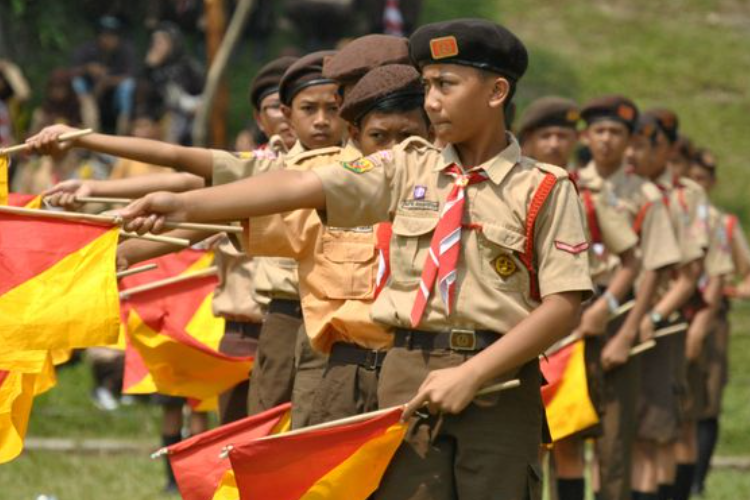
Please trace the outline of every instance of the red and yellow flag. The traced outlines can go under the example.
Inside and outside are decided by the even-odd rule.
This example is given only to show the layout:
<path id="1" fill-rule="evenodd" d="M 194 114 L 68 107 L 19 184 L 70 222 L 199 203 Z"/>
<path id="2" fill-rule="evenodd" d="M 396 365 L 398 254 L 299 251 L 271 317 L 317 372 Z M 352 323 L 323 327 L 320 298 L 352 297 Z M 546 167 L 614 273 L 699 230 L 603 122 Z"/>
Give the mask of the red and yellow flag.
<path id="1" fill-rule="evenodd" d="M 2 213 L 0 217 L 0 321 L 0 345 L 9 350 L 40 350 L 108 345 L 116 341 L 119 328 L 119 304 L 115 271 L 115 258 L 118 230 L 113 226 L 32 216 L 24 216 Z"/>
<path id="2" fill-rule="evenodd" d="M 556 441 L 586 429 L 598 423 L 598 416 L 591 401 L 588 389 L 584 353 L 585 345 L 583 339 L 565 347 L 541 361 L 540 367 L 548 384 L 542 387 L 542 396 L 552 439 Z"/>
<path id="3" fill-rule="evenodd" d="M 0 370 L 0 463 L 4 463 L 14 459 L 21 453 L 31 411 L 34 397 L 43 393 L 52 388 L 56 383 L 55 372 L 51 356 L 46 353 L 42 365 L 35 365 L 27 364 L 21 369 L 11 370 Z"/>
<path id="4" fill-rule="evenodd" d="M 244 445 L 234 445 L 229 454 L 241 499 L 308 500 L 324 498 L 328 500 L 365 500 L 376 490 L 387 467 L 403 439 L 407 426 L 399 422 L 403 410 L 397 408 L 384 414 L 377 414 L 363 421 L 333 427 L 305 430 L 283 434 L 275 438 L 256 440 Z"/>
<path id="5" fill-rule="evenodd" d="M 224 489 L 232 483 L 230 461 L 219 457 L 225 446 L 248 442 L 254 439 L 284 431 L 289 426 L 291 403 L 286 403 L 260 414 L 248 417 L 219 427 L 192 437 L 167 448 L 168 456 L 183 500 L 212 500 L 219 489 Z"/>
<path id="6" fill-rule="evenodd" d="M 42 195 L 36 195 L 13 193 L 9 193 L 8 196 L 7 204 L 11 206 L 33 209 L 40 209 L 42 204 Z"/>
<path id="7" fill-rule="evenodd" d="M 146 292 L 135 294 L 128 299 L 129 317 L 127 330 L 130 341 L 140 355 L 158 392 L 169 395 L 208 400 L 247 379 L 252 365 L 252 357 L 232 357 L 219 352 L 219 344 L 224 333 L 224 319 L 213 316 L 211 305 L 214 290 L 218 281 L 216 276 L 206 276 L 162 287 Z M 191 273 L 210 267 L 212 254 L 190 250 L 182 257 L 194 260 L 178 274 Z M 143 284 L 143 275 L 147 276 L 149 281 L 153 281 L 157 270 L 162 273 L 168 272 L 171 267 L 160 263 L 156 271 L 128 277 L 125 288 L 131 288 L 134 283 Z M 135 389 L 131 388 L 127 391 L 133 394 Z M 138 369 L 136 361 L 133 368 Z"/>
<path id="8" fill-rule="evenodd" d="M 0 205 L 8 205 L 8 201 L 9 187 L 8 188 L 9 181 L 8 177 L 9 173 L 9 163 L 8 156 L 4 155 L 0 155 Z"/>

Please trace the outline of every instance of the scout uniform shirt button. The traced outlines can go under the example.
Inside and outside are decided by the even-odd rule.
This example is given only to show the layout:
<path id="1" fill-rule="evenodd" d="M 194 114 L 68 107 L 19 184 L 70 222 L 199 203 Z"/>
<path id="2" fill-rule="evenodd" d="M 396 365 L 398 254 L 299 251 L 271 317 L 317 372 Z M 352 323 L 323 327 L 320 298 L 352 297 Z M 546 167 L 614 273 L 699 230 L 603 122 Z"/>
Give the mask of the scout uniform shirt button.
<path id="1" fill-rule="evenodd" d="M 516 272 L 517 268 L 515 261 L 508 255 L 503 254 L 497 257 L 494 262 L 494 267 L 498 275 L 504 278 L 511 276 L 512 274 Z"/>

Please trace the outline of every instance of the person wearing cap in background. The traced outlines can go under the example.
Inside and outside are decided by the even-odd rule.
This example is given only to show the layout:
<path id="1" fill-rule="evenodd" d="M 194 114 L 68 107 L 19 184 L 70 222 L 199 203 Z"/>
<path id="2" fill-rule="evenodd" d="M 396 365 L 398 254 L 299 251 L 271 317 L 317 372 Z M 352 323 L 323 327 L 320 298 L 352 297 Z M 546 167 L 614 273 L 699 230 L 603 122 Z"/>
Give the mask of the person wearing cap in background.
<path id="1" fill-rule="evenodd" d="M 595 444 L 598 474 L 593 475 L 594 488 L 604 500 L 631 500 L 631 479 L 632 445 L 635 438 L 638 385 L 638 358 L 629 358 L 629 352 L 634 343 L 648 339 L 639 333 L 639 326 L 650 309 L 659 273 L 680 261 L 680 253 L 666 206 L 657 187 L 624 166 L 625 153 L 630 143 L 639 113 L 634 103 L 625 97 L 614 95 L 592 99 L 581 109 L 581 115 L 586 124 L 582 137 L 584 143 L 590 150 L 593 160 L 578 172 L 579 189 L 601 190 L 605 185 L 613 194 L 606 201 L 626 215 L 639 239 L 639 249 L 641 257 L 641 273 L 633 308 L 627 313 L 607 323 L 601 360 L 604 376 L 602 434 Z M 607 302 L 608 309 L 615 310 L 621 303 L 610 298 Z"/>
<path id="2" fill-rule="evenodd" d="M 135 86 L 136 64 L 135 50 L 131 42 L 124 38 L 124 26 L 122 21 L 114 16 L 106 15 L 98 19 L 96 29 L 96 39 L 86 43 L 77 48 L 72 55 L 71 70 L 74 77 L 73 84 L 75 91 L 80 95 L 92 95 L 98 104 L 100 123 L 105 131 L 123 133 L 127 131 L 132 110 Z"/>
<path id="3" fill-rule="evenodd" d="M 292 256 L 299 262 L 300 294 L 307 333 L 314 349 L 329 355 L 322 381 L 314 391 L 314 400 L 308 423 L 312 425 L 377 409 L 377 385 L 379 372 L 388 349 L 392 343 L 392 332 L 370 319 L 370 308 L 385 278 L 390 231 L 387 223 L 379 226 L 363 226 L 351 229 L 322 225 L 316 211 L 298 210 L 284 214 L 250 219 L 247 246 L 250 255 Z M 415 141 L 425 141 L 428 136 L 429 122 L 423 110 L 423 92 L 419 74 L 411 65 L 387 65 L 371 70 L 346 96 L 339 115 L 348 122 L 350 135 L 357 149 L 367 155 L 394 146 L 408 138 Z M 332 160 L 329 156 L 323 156 L 326 165 Z M 309 162 L 303 168 L 314 168 L 315 164 Z"/>
<path id="4" fill-rule="evenodd" d="M 261 132 L 267 137 L 267 142 L 261 145 L 260 149 L 269 148 L 275 152 L 287 151 L 292 148 L 297 138 L 286 117 L 281 110 L 281 103 L 279 95 L 279 84 L 284 73 L 298 58 L 291 56 L 283 56 L 268 63 L 259 70 L 251 85 L 249 95 L 253 110 L 253 117 Z"/>
<path id="5" fill-rule="evenodd" d="M 606 328 L 608 318 L 626 298 L 632 288 L 640 266 L 640 257 L 636 253 L 638 239 L 627 216 L 613 205 L 612 200 L 616 196 L 606 184 L 580 187 L 578 191 L 585 210 L 588 234 L 591 277 L 599 291 L 598 296 L 584 311 L 581 322 L 575 331 L 585 337 L 585 355 L 589 395 L 601 420 L 603 412 L 602 395 L 604 374 L 601 361 L 603 342 L 602 335 Z M 529 105 L 519 122 L 518 134 L 524 154 L 543 162 L 568 168 L 578 142 L 578 125 L 581 119 L 578 105 L 572 100 L 549 95 L 536 100 Z M 585 491 L 584 439 L 601 437 L 602 425 L 598 425 L 554 443 L 553 451 L 557 498 L 561 500 L 583 500 Z M 571 172 L 572 178 L 577 178 L 576 172 Z"/>
<path id="6" fill-rule="evenodd" d="M 750 250 L 738 219 L 735 215 L 723 213 L 711 204 L 709 220 L 712 230 L 706 264 L 707 269 L 712 255 L 722 255 L 728 253 L 733 263 L 734 273 L 741 280 L 733 295 L 722 297 L 720 303 L 712 332 L 708 335 L 703 346 L 702 358 L 704 366 L 702 384 L 706 397 L 705 404 L 700 413 L 697 428 L 697 459 L 692 488 L 692 494 L 703 495 L 713 453 L 719 435 L 719 417 L 721 412 L 723 393 L 727 380 L 728 369 L 729 319 L 729 297 L 747 297 L 747 285 L 750 281 Z M 689 151 L 688 177 L 702 186 L 709 195 L 715 186 L 717 179 L 717 166 L 713 155 L 707 150 Z"/>
<path id="7" fill-rule="evenodd" d="M 306 171 L 287 170 L 187 194 L 155 193 L 120 211 L 131 231 L 160 230 L 165 219 L 188 219 L 253 217 L 307 207 L 323 211 L 327 225 L 354 227 L 392 220 L 391 277 L 372 307 L 372 320 L 395 328 L 394 344 L 384 363 L 377 392 L 381 408 L 408 403 L 404 416 L 413 425 L 384 477 L 375 498 L 453 498 L 479 500 L 486 498 L 541 498 L 539 455 L 544 417 L 540 391 L 539 354 L 574 328 L 582 300 L 592 292 L 582 208 L 565 170 L 524 157 L 515 138 L 505 130 L 503 107 L 527 68 L 528 58 L 524 44 L 508 30 L 487 20 L 465 19 L 425 25 L 410 37 L 410 53 L 425 82 L 425 109 L 440 140 L 449 145 L 442 150 L 422 141 L 407 140 L 396 147 L 350 162 L 341 162 Z M 520 387 L 472 400 L 481 386 L 515 378 L 520 379 Z M 426 403 L 432 414 L 413 413 Z"/>
<path id="8" fill-rule="evenodd" d="M 379 34 L 371 34 L 354 39 L 335 54 L 324 62 L 323 71 L 323 76 L 335 80 L 339 83 L 343 98 L 364 75 L 374 68 L 389 64 L 410 64 L 408 42 L 408 38 Z"/>

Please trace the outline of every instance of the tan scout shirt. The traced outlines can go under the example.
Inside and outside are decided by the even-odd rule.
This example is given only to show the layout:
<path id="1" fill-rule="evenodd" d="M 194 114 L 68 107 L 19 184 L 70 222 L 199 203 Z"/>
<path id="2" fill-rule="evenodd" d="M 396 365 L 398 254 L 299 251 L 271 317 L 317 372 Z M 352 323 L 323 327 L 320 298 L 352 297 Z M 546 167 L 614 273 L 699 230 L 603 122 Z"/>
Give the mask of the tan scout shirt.
<path id="1" fill-rule="evenodd" d="M 702 188 L 694 182 L 688 179 L 681 179 L 675 180 L 671 173 L 667 170 L 656 181 L 657 186 L 668 198 L 668 208 L 681 254 L 681 263 L 686 264 L 702 258 L 708 245 L 708 233 L 707 229 L 708 207 L 707 198 Z"/>
<path id="2" fill-rule="evenodd" d="M 731 246 L 732 258 L 738 275 L 741 279 L 750 274 L 750 247 L 742 227 L 736 216 L 729 214 L 724 214 L 723 223 L 726 229 Z"/>
<path id="3" fill-rule="evenodd" d="M 279 154 L 272 150 L 256 150 L 252 152 L 236 154 L 218 150 L 213 150 L 213 181 L 214 185 L 227 183 L 273 170 L 283 168 L 285 159 L 294 156 L 305 153 L 304 149 L 298 141 L 289 152 Z M 272 257 L 266 257 L 258 260 L 254 272 L 254 280 L 253 285 L 256 293 L 269 298 L 299 299 L 297 264 L 293 259 Z"/>
<path id="4" fill-rule="evenodd" d="M 586 215 L 586 225 L 588 237 L 592 244 L 589 249 L 590 266 L 592 279 L 599 285 L 606 286 L 613 272 L 620 264 L 619 255 L 638 246 L 638 236 L 633 229 L 626 212 L 621 209 L 617 196 L 609 185 L 602 178 L 598 177 L 586 181 L 578 180 L 579 193 Z M 595 241 L 593 237 L 594 231 L 590 223 L 593 219 L 599 230 L 601 241 Z M 591 204 L 586 200 L 590 196 Z"/>
<path id="5" fill-rule="evenodd" d="M 337 228 L 322 225 L 317 212 L 310 210 L 298 210 L 290 213 L 250 219 L 247 246 L 251 255 L 272 255 L 296 258 L 299 264 L 300 292 L 306 329 L 314 347 L 321 352 L 329 352 L 334 342 L 341 341 L 355 343 L 365 348 L 377 350 L 390 347 L 392 338 L 387 329 L 371 321 L 370 311 L 374 298 L 375 279 L 378 266 L 375 229 L 372 225 L 355 228 Z M 353 161 L 362 156 L 356 148 L 348 146 L 343 149 L 334 147 L 315 150 L 291 159 L 287 164 L 288 169 L 310 170 L 337 161 Z"/>
<path id="6" fill-rule="evenodd" d="M 732 249 L 724 219 L 724 214 L 713 205 L 708 205 L 708 223 L 709 241 L 705 261 L 705 273 L 708 277 L 712 277 L 730 275 L 735 272 L 735 267 L 732 257 Z"/>
<path id="7" fill-rule="evenodd" d="M 219 269 L 219 283 L 214 294 L 212 305 L 213 314 L 231 320 L 253 322 L 261 322 L 265 313 L 265 307 L 268 303 L 268 298 L 257 293 L 253 285 L 255 272 L 258 264 L 243 252 L 239 251 L 226 235 L 214 249 L 215 257 L 215 264 Z"/>
<path id="8" fill-rule="evenodd" d="M 618 211 L 626 214 L 640 238 L 640 253 L 643 270 L 653 270 L 679 263 L 681 256 L 667 208 L 665 207 L 661 193 L 653 183 L 622 168 L 606 179 L 599 174 L 594 163 L 592 162 L 579 172 L 579 178 L 583 185 L 592 186 L 607 184 L 615 195 L 610 201 Z"/>
<path id="9" fill-rule="evenodd" d="M 433 290 L 419 329 L 436 331 L 452 328 L 487 329 L 504 334 L 529 315 L 539 304 L 530 297 L 530 276 L 519 258 L 527 243 L 526 218 L 530 202 L 546 173 L 553 173 L 558 181 L 540 212 L 533 233 L 533 252 L 542 296 L 569 291 L 591 292 L 592 286 L 589 275 L 586 237 L 583 226 L 583 212 L 574 188 L 564 170 L 522 156 L 518 142 L 509 134 L 509 146 L 498 155 L 480 166 L 489 175 L 489 181 L 467 186 L 463 220 L 470 226 L 462 230 L 453 313 L 448 318 L 439 293 Z M 395 326 L 410 328 L 410 314 L 417 294 L 422 270 L 441 210 L 453 185 L 453 179 L 441 171 L 447 166 L 461 161 L 451 145 L 441 151 L 423 140 L 411 137 L 390 151 L 380 152 L 350 164 L 329 165 L 313 171 L 321 178 L 327 201 L 326 222 L 333 227 L 370 225 L 380 221 L 393 220 L 393 236 L 390 249 L 391 278 L 373 306 L 372 315 L 375 321 Z"/>

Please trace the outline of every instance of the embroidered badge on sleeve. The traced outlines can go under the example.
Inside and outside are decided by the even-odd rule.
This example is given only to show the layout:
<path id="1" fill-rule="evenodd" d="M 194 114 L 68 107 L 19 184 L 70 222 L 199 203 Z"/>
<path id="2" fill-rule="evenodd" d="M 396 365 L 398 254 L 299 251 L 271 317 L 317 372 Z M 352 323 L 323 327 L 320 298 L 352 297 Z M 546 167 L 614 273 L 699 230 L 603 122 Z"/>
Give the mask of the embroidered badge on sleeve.
<path id="1" fill-rule="evenodd" d="M 579 254 L 589 249 L 589 242 L 584 242 L 574 245 L 569 244 L 561 241 L 556 240 L 554 243 L 556 249 L 567 252 L 573 254 Z"/>

